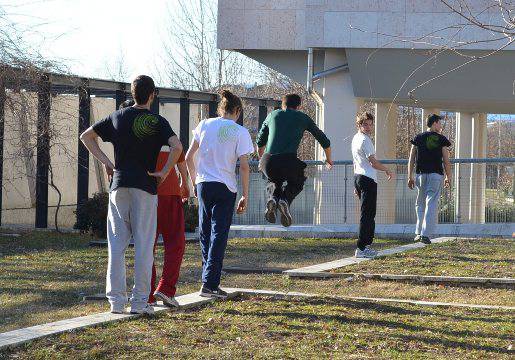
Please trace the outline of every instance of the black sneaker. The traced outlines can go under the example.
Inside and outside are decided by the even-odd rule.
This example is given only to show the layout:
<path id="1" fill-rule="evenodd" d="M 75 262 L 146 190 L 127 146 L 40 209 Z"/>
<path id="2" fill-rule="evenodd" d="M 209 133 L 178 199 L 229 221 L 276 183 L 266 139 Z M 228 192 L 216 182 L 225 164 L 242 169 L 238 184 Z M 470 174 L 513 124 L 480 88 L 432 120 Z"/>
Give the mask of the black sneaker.
<path id="1" fill-rule="evenodd" d="M 201 297 L 214 298 L 226 299 L 228 296 L 227 292 L 224 291 L 218 287 L 216 290 L 212 290 L 204 286 L 201 287 L 200 294 L 199 294 Z"/>
<path id="2" fill-rule="evenodd" d="M 425 236 L 421 236 L 420 239 L 420 241 L 424 244 L 431 244 L 431 239 L 430 241 L 429 237 Z"/>
<path id="3" fill-rule="evenodd" d="M 280 211 L 281 215 L 281 223 L 284 227 L 288 227 L 291 226 L 292 222 L 292 217 L 290 213 L 289 205 L 286 200 L 281 199 L 278 203 L 278 210 Z"/>
<path id="4" fill-rule="evenodd" d="M 265 215 L 265 219 L 270 223 L 276 223 L 276 218 L 277 202 L 275 198 L 272 198 L 267 201 Z"/>

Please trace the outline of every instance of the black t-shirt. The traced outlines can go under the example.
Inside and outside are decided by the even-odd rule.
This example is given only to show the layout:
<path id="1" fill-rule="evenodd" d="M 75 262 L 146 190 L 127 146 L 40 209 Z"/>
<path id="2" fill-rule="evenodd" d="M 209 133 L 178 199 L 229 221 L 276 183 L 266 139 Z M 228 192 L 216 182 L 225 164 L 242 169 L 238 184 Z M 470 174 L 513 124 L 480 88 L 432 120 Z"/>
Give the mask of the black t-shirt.
<path id="1" fill-rule="evenodd" d="M 130 107 L 112 113 L 106 118 L 94 124 L 92 129 L 106 142 L 111 142 L 114 148 L 115 164 L 115 171 L 110 188 L 110 192 L 120 188 L 137 188 L 153 194 L 157 194 L 157 181 L 155 177 L 149 176 L 147 172 L 154 172 L 161 147 L 168 144 L 168 139 L 175 134 L 166 119 L 147 110 Z"/>
<path id="2" fill-rule="evenodd" d="M 442 148 L 451 146 L 451 142 L 444 136 L 438 133 L 428 131 L 414 136 L 416 137 L 410 142 L 417 147 L 416 168 L 416 174 L 429 173 L 438 173 L 443 175 L 443 164 L 442 166 L 443 159 Z"/>

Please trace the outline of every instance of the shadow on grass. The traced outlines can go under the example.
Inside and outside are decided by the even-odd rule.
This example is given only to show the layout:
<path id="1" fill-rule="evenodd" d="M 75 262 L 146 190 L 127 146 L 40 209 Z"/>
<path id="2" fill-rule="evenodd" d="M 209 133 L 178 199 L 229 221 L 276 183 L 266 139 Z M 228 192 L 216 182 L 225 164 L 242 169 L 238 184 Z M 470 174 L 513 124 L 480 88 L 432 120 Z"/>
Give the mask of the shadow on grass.
<path id="1" fill-rule="evenodd" d="M 415 325 L 409 323 L 410 319 L 406 319 L 406 322 L 402 322 L 390 320 L 381 320 L 369 318 L 363 318 L 340 315 L 323 315 L 293 311 L 272 311 L 262 312 L 254 311 L 246 312 L 235 310 L 225 310 L 225 313 L 241 316 L 251 316 L 261 318 L 267 318 L 275 316 L 298 320 L 304 320 L 310 322 L 322 322 L 333 321 L 341 324 L 366 325 L 376 328 L 378 332 L 382 331 L 376 327 L 388 329 L 400 329 L 408 331 L 426 333 L 431 333 L 433 337 L 429 337 L 412 335 L 394 335 L 397 337 L 409 340 L 414 340 L 431 345 L 442 345 L 452 348 L 460 348 L 466 350 L 481 350 L 508 354 L 513 352 L 511 350 L 488 345 L 480 345 L 470 342 L 446 339 L 439 335 L 462 337 L 478 337 L 488 339 L 513 340 L 511 336 L 467 330 L 450 330 L 436 326 L 434 327 Z M 393 306 L 373 304 L 373 306 L 367 306 L 367 304 L 345 303 L 338 302 L 338 306 L 350 307 L 354 309 L 374 310 L 374 313 L 378 311 L 384 314 L 421 315 L 423 312 L 408 310 Z M 326 306 L 328 303 L 317 301 L 308 301 L 302 302 L 305 304 Z M 432 313 L 426 313 L 426 315 L 437 316 L 443 315 Z M 391 336 L 391 331 L 384 332 Z M 375 314 L 371 311 L 370 315 L 371 317 Z M 462 320 L 472 320 L 466 317 Z"/>

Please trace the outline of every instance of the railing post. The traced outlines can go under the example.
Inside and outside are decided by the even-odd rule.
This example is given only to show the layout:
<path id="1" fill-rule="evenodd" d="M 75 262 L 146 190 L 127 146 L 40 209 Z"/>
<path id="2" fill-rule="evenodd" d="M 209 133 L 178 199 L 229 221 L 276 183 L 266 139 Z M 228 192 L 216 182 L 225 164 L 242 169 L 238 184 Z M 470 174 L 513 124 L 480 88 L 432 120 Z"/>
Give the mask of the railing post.
<path id="1" fill-rule="evenodd" d="M 122 85 L 120 85 L 120 89 L 115 91 L 115 97 L 116 109 L 114 110 L 118 110 L 120 106 L 127 98 L 127 96 L 124 90 L 122 88 L 121 90 Z"/>
<path id="2" fill-rule="evenodd" d="M 78 161 L 77 180 L 77 208 L 86 201 L 88 200 L 89 194 L 89 152 L 79 138 L 78 141 L 78 156 L 77 163 Z M 91 100 L 90 97 L 89 81 L 85 78 L 78 89 L 79 97 L 78 131 L 78 136 L 87 129 L 90 125 Z"/>
<path id="3" fill-rule="evenodd" d="M 160 109 L 159 97 L 157 93 L 156 94 L 150 108 L 150 111 L 155 114 L 159 115 L 159 107 Z"/>
<path id="4" fill-rule="evenodd" d="M 49 128 L 50 124 L 50 89 L 51 87 L 48 75 L 43 75 L 40 79 L 38 85 L 38 106 L 37 129 L 37 137 L 36 194 L 36 203 L 35 228 L 47 228 L 48 224 L 48 178 L 49 172 L 50 150 Z"/>
<path id="5" fill-rule="evenodd" d="M 460 196 L 461 196 L 460 192 L 461 182 L 461 164 L 457 163 L 455 163 L 456 171 L 455 169 L 456 176 L 455 197 L 455 223 L 459 224 L 460 222 L 461 224 L 461 205 Z"/>
<path id="6" fill-rule="evenodd" d="M 217 111 L 218 105 L 218 101 L 214 100 L 210 100 L 208 105 L 209 109 L 209 117 L 212 118 L 216 117 L 218 116 Z"/>
<path id="7" fill-rule="evenodd" d="M 240 113 L 240 115 L 237 121 L 237 124 L 241 125 L 242 126 L 243 126 L 244 110 L 242 109 Z"/>
<path id="8" fill-rule="evenodd" d="M 346 225 L 347 221 L 347 185 L 348 181 L 347 174 L 347 166 L 345 163 L 344 168 L 344 222 Z"/>
<path id="9" fill-rule="evenodd" d="M 5 106 L 6 94 L 5 89 L 4 80 L 2 76 L 0 76 L 0 225 L 2 224 L 2 220 L 1 215 L 2 215 L 3 181 L 3 162 L 4 136 L 4 132 L 5 124 L 4 126 L 5 116 Z"/>
<path id="10" fill-rule="evenodd" d="M 189 145 L 189 136 L 190 128 L 189 130 L 190 107 L 190 102 L 189 98 L 181 98 L 180 101 L 180 140 L 182 144 L 184 149 L 187 149 Z"/>
<path id="11" fill-rule="evenodd" d="M 267 109 L 266 105 L 261 105 L 259 106 L 258 115 L 258 131 L 261 129 L 262 125 L 265 120 L 267 116 Z"/>

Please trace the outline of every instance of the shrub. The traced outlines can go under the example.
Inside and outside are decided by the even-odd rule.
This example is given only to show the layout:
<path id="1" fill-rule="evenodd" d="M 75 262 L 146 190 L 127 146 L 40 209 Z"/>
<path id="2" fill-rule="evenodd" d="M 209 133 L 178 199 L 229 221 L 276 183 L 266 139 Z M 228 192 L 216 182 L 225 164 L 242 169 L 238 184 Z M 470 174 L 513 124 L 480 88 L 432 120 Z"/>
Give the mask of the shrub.
<path id="1" fill-rule="evenodd" d="M 107 219 L 109 195 L 108 193 L 95 193 L 92 198 L 89 199 L 78 206 L 76 213 L 77 217 L 77 221 L 74 227 L 82 232 L 88 232 L 94 236 L 101 238 L 107 238 Z"/>
<path id="2" fill-rule="evenodd" d="M 185 231 L 188 232 L 194 232 L 196 228 L 198 225 L 199 220 L 198 213 L 198 207 L 199 206 L 194 203 L 194 198 L 189 198 L 188 202 L 184 203 L 184 209 Z"/>

